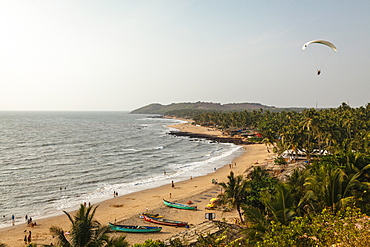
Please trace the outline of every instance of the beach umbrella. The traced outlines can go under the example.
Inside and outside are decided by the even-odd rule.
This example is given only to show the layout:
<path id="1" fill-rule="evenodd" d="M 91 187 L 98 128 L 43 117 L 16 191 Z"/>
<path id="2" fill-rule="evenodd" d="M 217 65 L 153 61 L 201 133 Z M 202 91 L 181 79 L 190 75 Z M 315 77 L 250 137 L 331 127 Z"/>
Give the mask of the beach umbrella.
<path id="1" fill-rule="evenodd" d="M 212 198 L 211 197 L 210 202 L 214 202 L 218 200 L 218 198 Z"/>
<path id="2" fill-rule="evenodd" d="M 214 204 L 207 204 L 207 207 L 214 207 Z"/>

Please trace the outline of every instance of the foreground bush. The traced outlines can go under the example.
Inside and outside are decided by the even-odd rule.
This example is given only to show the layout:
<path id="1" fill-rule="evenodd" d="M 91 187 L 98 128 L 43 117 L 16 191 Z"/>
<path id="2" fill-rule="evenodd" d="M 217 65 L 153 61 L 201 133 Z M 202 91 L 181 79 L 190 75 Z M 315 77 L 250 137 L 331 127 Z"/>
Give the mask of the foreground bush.
<path id="1" fill-rule="evenodd" d="M 150 239 L 148 241 L 147 239 L 144 243 L 140 244 L 135 244 L 131 247 L 164 247 L 167 246 L 163 243 L 165 242 L 159 241 L 154 241 Z"/>
<path id="2" fill-rule="evenodd" d="M 286 226 L 276 222 L 272 222 L 270 231 L 267 232 L 263 235 L 262 240 L 254 242 L 250 240 L 245 244 L 248 246 L 277 246 L 281 247 L 288 246 L 304 246 L 308 247 L 312 246 L 349 246 L 353 247 L 362 246 L 370 246 L 369 231 L 370 233 L 370 217 L 361 214 L 356 210 L 349 208 L 347 208 L 335 215 L 328 212 L 324 212 L 313 217 L 307 216 L 297 219 Z"/>

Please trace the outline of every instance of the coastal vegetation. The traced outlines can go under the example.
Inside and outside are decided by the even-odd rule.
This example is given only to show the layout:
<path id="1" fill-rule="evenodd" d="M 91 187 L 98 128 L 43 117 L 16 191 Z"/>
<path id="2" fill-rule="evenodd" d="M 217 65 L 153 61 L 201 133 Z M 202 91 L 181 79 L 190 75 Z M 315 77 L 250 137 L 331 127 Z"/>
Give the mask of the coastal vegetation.
<path id="1" fill-rule="evenodd" d="M 288 162 L 298 162 L 298 156 L 304 156 L 304 169 L 296 169 L 284 181 L 280 181 L 258 164 L 249 174 L 236 176 L 231 172 L 226 183 L 221 183 L 224 193 L 220 195 L 219 204 L 236 209 L 239 215 L 241 229 L 237 234 L 227 235 L 228 228 L 218 235 L 200 236 L 196 246 L 318 246 L 369 246 L 370 216 L 370 105 L 353 109 L 344 103 L 337 108 L 329 109 L 304 109 L 300 112 L 294 111 L 274 112 L 262 109 L 249 111 L 178 111 L 179 115 L 173 114 L 177 117 L 191 116 L 195 124 L 219 129 L 227 133 L 227 129 L 250 130 L 260 133 L 267 148 L 277 154 L 276 164 L 284 168 Z M 279 157 L 289 149 L 290 158 Z"/>
<path id="2" fill-rule="evenodd" d="M 242 223 L 245 222 L 246 229 L 240 233 L 244 246 L 329 246 L 337 244 L 341 246 L 369 246 L 367 238 L 370 228 L 370 206 L 370 145 L 370 105 L 358 108 L 352 108 L 344 103 L 337 108 L 320 110 L 306 109 L 301 112 L 271 112 L 267 111 L 208 113 L 200 114 L 194 118 L 196 124 L 211 126 L 224 130 L 228 128 L 253 129 L 262 134 L 264 144 L 273 146 L 273 151 L 279 155 L 287 150 L 291 150 L 291 162 L 295 162 L 296 154 L 303 153 L 306 159 L 305 169 L 297 169 L 289 176 L 285 182 L 276 180 L 265 170 L 258 165 L 246 178 L 236 177 L 231 172 L 226 183 L 221 184 L 225 191 L 220 200 L 221 204 L 228 203 L 235 207 L 239 213 Z M 280 159 L 278 163 L 285 167 L 286 160 Z"/>
<path id="3" fill-rule="evenodd" d="M 352 108 L 344 103 L 337 108 L 317 110 L 313 109 L 305 109 L 301 112 L 286 111 L 276 112 L 265 111 L 261 109 L 257 111 L 225 112 L 210 112 L 198 114 L 193 118 L 196 124 L 216 127 L 223 130 L 230 128 L 249 129 L 257 130 L 264 138 L 264 142 L 273 146 L 276 153 L 280 155 L 283 151 L 291 149 L 296 152 L 299 150 L 305 152 L 309 161 L 315 150 L 324 150 L 334 155 L 351 152 L 353 153 L 370 154 L 370 135 L 369 131 L 370 123 L 370 107 L 369 103 L 366 107 Z"/>
<path id="4" fill-rule="evenodd" d="M 283 180 L 279 180 L 262 165 L 257 163 L 250 173 L 236 176 L 232 171 L 226 181 L 218 184 L 224 189 L 218 201 L 220 207 L 234 208 L 238 212 L 240 228 L 231 228 L 226 224 L 220 233 L 206 236 L 200 235 L 195 246 L 201 247 L 210 246 L 369 246 L 370 212 L 370 105 L 353 109 L 344 103 L 337 108 L 316 110 L 312 109 L 305 109 L 301 112 L 288 111 L 272 112 L 263 110 L 222 112 L 197 112 L 193 117 L 194 123 L 223 130 L 234 128 L 242 130 L 252 130 L 261 134 L 262 139 L 269 151 L 276 153 L 278 157 L 286 151 L 290 149 L 290 156 L 276 159 L 274 163 L 284 170 L 288 163 L 301 162 L 304 168 L 293 170 L 291 174 Z M 60 246 L 127 246 L 124 237 L 120 239 L 108 239 L 107 230 L 92 219 L 96 208 L 86 208 L 82 204 L 74 219 L 66 213 L 73 225 L 68 242 L 62 229 L 52 228 L 51 231 L 57 236 Z M 165 246 L 164 242 L 148 240 L 144 243 L 134 245 L 135 247 L 154 246 Z M 171 246 L 188 246 L 178 239 L 170 242 Z M 298 161 L 298 154 L 305 157 L 305 161 Z"/>
<path id="5" fill-rule="evenodd" d="M 71 222 L 72 226 L 71 230 L 67 232 L 59 227 L 54 226 L 50 228 L 50 232 L 56 237 L 57 246 L 68 247 L 124 247 L 129 246 L 128 242 L 125 240 L 125 236 L 123 235 L 117 238 L 112 238 L 108 236 L 109 229 L 108 226 L 102 226 L 99 222 L 94 219 L 95 212 L 97 207 L 90 206 L 88 207 L 82 204 L 81 204 L 79 209 L 73 218 L 68 212 L 64 211 L 67 216 Z"/>
<path id="6" fill-rule="evenodd" d="M 283 170 L 288 162 L 296 162 L 304 157 L 304 169 L 296 169 L 284 181 L 280 181 L 258 164 L 250 174 L 236 176 L 231 172 L 226 183 L 220 183 L 224 191 L 219 200 L 220 205 L 235 208 L 239 215 L 240 225 L 245 227 L 236 237 L 230 238 L 226 235 L 201 237 L 197 246 L 217 246 L 221 238 L 229 242 L 223 246 L 234 246 L 233 241 L 237 240 L 236 245 L 251 246 L 369 246 L 367 237 L 370 230 L 370 131 L 370 105 L 353 109 L 343 102 L 338 108 L 326 109 L 304 109 L 300 112 L 294 111 L 285 111 L 275 112 L 263 109 L 248 111 L 209 111 L 186 113 L 194 119 L 194 124 L 215 128 L 229 134 L 232 128 L 234 133 L 251 132 L 259 133 L 268 150 L 277 154 L 276 164 Z M 279 156 L 288 151 L 288 156 Z"/>

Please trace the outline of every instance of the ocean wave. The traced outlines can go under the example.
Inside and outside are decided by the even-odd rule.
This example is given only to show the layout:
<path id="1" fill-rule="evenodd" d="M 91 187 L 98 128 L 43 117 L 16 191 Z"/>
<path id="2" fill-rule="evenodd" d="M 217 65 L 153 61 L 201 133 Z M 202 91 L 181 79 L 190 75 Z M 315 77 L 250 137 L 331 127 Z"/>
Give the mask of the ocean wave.
<path id="1" fill-rule="evenodd" d="M 5 140 L 1 150 L 7 150 L 6 156 L 0 157 L 0 161 L 3 165 L 0 171 L 0 176 L 4 178 L 0 183 L 0 191 L 3 195 L 0 199 L 0 210 L 5 217 L 0 221 L 0 225 L 5 223 L 11 214 L 36 217 L 46 216 L 65 210 L 69 211 L 74 209 L 84 202 L 94 203 L 111 198 L 115 190 L 121 195 L 171 183 L 172 180 L 179 181 L 192 177 L 204 175 L 230 162 L 242 149 L 232 144 L 220 144 L 201 139 L 191 141 L 185 137 L 178 138 L 166 134 L 169 130 L 166 125 L 185 122 L 171 119 L 142 117 L 142 116 L 118 113 L 51 113 L 28 114 L 15 113 L 8 126 L 4 126 L 5 135 L 16 139 L 9 141 Z M 38 127 L 45 123 L 54 132 L 44 131 Z M 12 143 L 19 143 L 27 147 L 17 147 Z M 16 137 L 10 133 L 19 133 Z M 23 128 L 25 122 L 28 128 Z M 40 147 L 40 143 L 47 144 Z M 137 129 L 138 125 L 144 128 Z M 62 126 L 59 121 L 64 121 Z"/>

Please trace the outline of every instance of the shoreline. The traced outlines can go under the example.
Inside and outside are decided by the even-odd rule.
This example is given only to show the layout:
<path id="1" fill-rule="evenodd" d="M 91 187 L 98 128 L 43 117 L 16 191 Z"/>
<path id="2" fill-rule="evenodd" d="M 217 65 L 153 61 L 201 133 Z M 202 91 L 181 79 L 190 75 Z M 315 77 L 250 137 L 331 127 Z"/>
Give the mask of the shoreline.
<path id="1" fill-rule="evenodd" d="M 230 168 L 227 164 L 213 172 L 206 175 L 190 179 L 175 183 L 175 187 L 171 188 L 171 180 L 168 184 L 121 196 L 110 199 L 97 203 L 98 207 L 96 211 L 95 217 L 103 226 L 111 222 L 115 222 L 123 224 L 156 226 L 153 224 L 145 221 L 136 216 L 140 213 L 148 211 L 154 213 L 159 213 L 169 219 L 185 221 L 189 222 L 190 226 L 198 224 L 204 221 L 204 213 L 210 211 L 204 209 L 209 202 L 209 198 L 216 197 L 219 192 L 219 186 L 211 183 L 211 179 L 216 179 L 220 182 L 227 182 L 227 177 L 232 169 L 236 175 L 242 174 L 257 160 L 263 161 L 271 159 L 271 154 L 268 153 L 264 144 L 256 144 L 252 145 L 242 145 L 245 151 L 241 156 L 235 158 L 232 163 L 237 165 Z M 62 215 L 36 219 L 37 225 L 33 228 L 27 227 L 25 223 L 7 227 L 0 229 L 0 242 L 12 246 L 24 246 L 24 230 L 31 231 L 33 236 L 32 242 L 38 244 L 49 244 L 54 241 L 49 231 L 50 226 L 58 226 L 67 231 L 70 229 L 70 224 L 66 215 Z M 163 230 L 159 233 L 139 234 L 125 234 L 130 244 L 141 243 L 148 239 L 155 239 L 164 240 L 185 230 L 185 228 L 176 228 L 167 226 L 163 226 Z M 192 133 L 205 133 L 216 136 L 223 135 L 220 131 L 214 130 L 210 130 L 206 127 L 196 126 L 186 123 L 180 123 L 169 127 Z M 163 205 L 162 198 L 181 203 L 185 203 L 190 200 L 198 207 L 198 211 L 177 210 Z M 219 211 L 214 211 L 218 220 L 224 218 L 233 221 L 237 216 L 236 212 L 222 213 Z M 123 233 L 113 233 L 113 235 L 120 235 Z"/>

